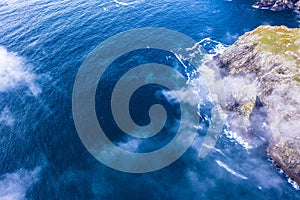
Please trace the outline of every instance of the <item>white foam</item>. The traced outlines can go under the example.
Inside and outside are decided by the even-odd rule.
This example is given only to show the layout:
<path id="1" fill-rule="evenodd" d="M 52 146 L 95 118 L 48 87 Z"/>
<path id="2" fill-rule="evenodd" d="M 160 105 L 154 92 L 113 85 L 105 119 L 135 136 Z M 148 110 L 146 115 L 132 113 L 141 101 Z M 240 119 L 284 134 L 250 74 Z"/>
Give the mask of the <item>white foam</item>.
<path id="1" fill-rule="evenodd" d="M 213 56 L 218 54 L 222 54 L 227 48 L 229 46 L 222 44 L 223 43 L 217 41 L 210 38 L 205 38 L 203 39 L 199 42 L 198 43 L 202 46 L 204 46 L 206 44 L 212 43 L 216 44 L 215 47 L 209 50 L 208 53 L 213 55 Z"/>
<path id="2" fill-rule="evenodd" d="M 202 145 L 206 147 L 206 148 L 210 148 L 215 151 L 219 153 L 220 154 L 225 157 L 226 155 L 219 149 L 218 148 L 209 146 L 205 144 Z"/>
<path id="3" fill-rule="evenodd" d="M 36 96 L 40 94 L 41 93 L 41 89 L 35 82 L 37 78 L 37 76 L 28 69 L 28 67 L 25 63 L 24 59 L 16 54 L 17 53 L 9 52 L 4 47 L 0 46 L 0 92 L 8 92 L 22 85 L 28 87 L 29 90 L 32 95 Z"/>
<path id="4" fill-rule="evenodd" d="M 116 0 L 114 0 L 112 1 L 120 5 L 125 6 L 132 5 L 140 2 L 142 1 L 135 0 L 137 1 L 128 2 L 124 2 Z"/>
<path id="5" fill-rule="evenodd" d="M 251 6 L 256 9 L 259 9 L 259 6 L 255 5 Z"/>
<path id="6" fill-rule="evenodd" d="M 40 167 L 38 167 L 31 171 L 30 171 L 22 169 L 18 170 L 17 172 L 5 174 L 4 175 L 0 177 L 0 199 L 3 200 L 24 200 L 25 198 L 27 189 L 35 182 L 38 180 L 39 173 L 40 171 Z"/>
<path id="7" fill-rule="evenodd" d="M 0 124 L 3 124 L 9 126 L 13 126 L 15 120 L 12 115 L 10 111 L 6 106 L 2 111 L 0 115 Z"/>
<path id="8" fill-rule="evenodd" d="M 256 9 L 267 10 L 272 10 L 268 7 L 260 7 L 255 5 L 251 6 Z"/>
<path id="9" fill-rule="evenodd" d="M 223 168 L 230 173 L 235 176 L 245 180 L 248 179 L 248 178 L 236 172 L 232 169 L 222 162 L 218 160 L 216 160 L 217 164 L 221 167 Z"/>
<path id="10" fill-rule="evenodd" d="M 226 137 L 229 139 L 235 140 L 235 141 L 246 149 L 246 150 L 251 149 L 254 147 L 252 146 L 247 142 L 240 136 L 235 132 L 225 129 L 224 132 Z"/>
<path id="11" fill-rule="evenodd" d="M 300 186 L 294 181 L 290 178 L 288 178 L 288 183 L 290 183 L 296 190 L 300 190 Z"/>

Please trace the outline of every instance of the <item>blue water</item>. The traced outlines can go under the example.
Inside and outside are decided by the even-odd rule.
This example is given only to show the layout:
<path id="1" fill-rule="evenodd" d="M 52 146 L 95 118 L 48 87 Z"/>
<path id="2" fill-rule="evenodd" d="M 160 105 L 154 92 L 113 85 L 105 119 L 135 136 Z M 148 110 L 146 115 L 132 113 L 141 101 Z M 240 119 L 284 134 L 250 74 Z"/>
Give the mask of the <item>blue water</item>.
<path id="1" fill-rule="evenodd" d="M 144 174 L 129 174 L 116 171 L 101 164 L 88 153 L 78 137 L 72 117 L 72 92 L 75 76 L 84 59 L 100 42 L 120 32 L 140 27 L 165 27 L 185 34 L 197 41 L 208 37 L 224 44 L 231 44 L 242 34 L 262 24 L 283 25 L 290 27 L 300 27 L 300 21 L 296 14 L 290 12 L 278 13 L 254 9 L 250 6 L 256 1 L 244 0 L 223 1 L 219 0 L 194 0 L 136 1 L 132 4 L 126 5 L 111 1 L 98 1 L 68 0 L 64 1 L 30 0 L 1 0 L 0 5 L 0 156 L 0 198 L 17 199 L 219 199 L 300 199 L 300 192 L 289 183 L 287 177 L 272 165 L 265 152 L 265 145 L 250 149 L 245 148 L 234 140 L 227 138 L 223 133 L 216 146 L 217 150 L 212 151 L 204 160 L 197 157 L 197 144 L 193 145 L 180 159 L 162 170 Z M 112 134 L 112 140 L 122 140 L 116 135 Z M 150 146 L 147 151 L 156 147 Z M 105 117 L 105 112 L 101 114 Z"/>

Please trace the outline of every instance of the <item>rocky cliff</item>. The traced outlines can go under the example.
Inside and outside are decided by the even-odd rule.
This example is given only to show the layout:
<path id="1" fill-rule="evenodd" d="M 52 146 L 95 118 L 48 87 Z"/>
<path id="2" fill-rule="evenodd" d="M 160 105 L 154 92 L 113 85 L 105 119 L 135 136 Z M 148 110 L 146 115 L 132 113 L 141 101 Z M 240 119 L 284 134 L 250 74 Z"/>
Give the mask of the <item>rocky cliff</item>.
<path id="1" fill-rule="evenodd" d="M 300 0 L 261 0 L 261 1 L 254 4 L 254 7 L 259 8 L 265 9 L 269 9 L 275 11 L 292 10 L 296 11 L 296 12 L 300 13 Z"/>
<path id="2" fill-rule="evenodd" d="M 214 61 L 220 68 L 227 94 L 227 104 L 224 109 L 229 113 L 228 119 L 230 128 L 240 134 L 252 145 L 256 145 L 261 141 L 265 141 L 268 146 L 268 151 L 275 164 L 281 168 L 293 179 L 300 185 L 300 29 L 292 29 L 282 26 L 273 27 L 271 26 L 261 26 L 254 30 L 243 35 L 231 46 L 222 54 L 215 57 Z"/>

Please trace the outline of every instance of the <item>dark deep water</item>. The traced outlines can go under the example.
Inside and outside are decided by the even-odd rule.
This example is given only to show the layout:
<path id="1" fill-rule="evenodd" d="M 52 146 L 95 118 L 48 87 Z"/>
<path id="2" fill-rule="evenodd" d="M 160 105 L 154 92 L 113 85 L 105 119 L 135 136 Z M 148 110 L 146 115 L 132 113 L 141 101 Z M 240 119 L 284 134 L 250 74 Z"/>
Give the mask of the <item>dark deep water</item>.
<path id="1" fill-rule="evenodd" d="M 165 27 L 185 34 L 197 41 L 207 38 L 226 44 L 231 44 L 242 34 L 262 24 L 283 25 L 290 27 L 300 27 L 300 18 L 291 12 L 275 13 L 268 11 L 256 10 L 251 7 L 254 1 L 246 0 L 223 1 L 219 0 L 186 0 L 180 1 L 168 0 L 162 1 L 138 0 L 128 5 L 115 1 L 96 1 L 68 0 L 64 1 L 30 0 L 1 0 L 0 5 L 0 174 L 0 199 L 202 199 L 300 199 L 300 191 L 294 188 L 285 175 L 273 167 L 265 153 L 265 146 L 254 148 L 248 148 L 227 137 L 223 133 L 216 146 L 217 150 L 213 150 L 204 160 L 197 157 L 198 146 L 196 142 L 179 160 L 161 170 L 144 174 L 129 174 L 116 171 L 101 164 L 88 153 L 77 135 L 72 116 L 72 92 L 75 76 L 84 59 L 100 42 L 120 32 L 135 28 L 150 27 Z M 152 141 L 147 149 L 159 148 Z M 112 139 L 123 141 L 116 135 L 111 135 Z M 98 103 L 98 110 L 102 106 Z"/>

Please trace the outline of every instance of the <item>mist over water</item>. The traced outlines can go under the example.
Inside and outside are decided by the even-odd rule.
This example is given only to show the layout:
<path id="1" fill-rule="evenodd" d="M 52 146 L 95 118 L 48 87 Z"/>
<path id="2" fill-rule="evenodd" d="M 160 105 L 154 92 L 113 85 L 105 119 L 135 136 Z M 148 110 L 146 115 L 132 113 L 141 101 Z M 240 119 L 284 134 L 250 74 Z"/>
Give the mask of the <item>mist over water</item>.
<path id="1" fill-rule="evenodd" d="M 77 71 L 88 54 L 100 43 L 119 32 L 142 27 L 163 27 L 183 33 L 194 39 L 211 55 L 220 51 L 233 42 L 242 34 L 262 24 L 283 25 L 290 27 L 300 27 L 299 18 L 292 12 L 277 13 L 253 9 L 251 5 L 256 1 L 242 0 L 223 1 L 217 0 L 150 1 L 146 0 L 128 1 L 87 1 L 5 0 L 0 2 L 0 169 L 0 199 L 122 199 L 126 198 L 133 199 L 242 199 L 300 199 L 300 193 L 288 181 L 287 177 L 272 165 L 265 152 L 266 144 L 261 143 L 256 147 L 250 148 L 235 136 L 224 131 L 211 153 L 203 159 L 198 157 L 206 122 L 210 118 L 209 105 L 200 108 L 203 124 L 193 144 L 181 158 L 169 166 L 161 170 L 143 174 L 129 174 L 116 171 L 101 164 L 88 153 L 77 135 L 72 116 L 72 90 Z M 172 130 L 165 136 L 163 131 L 159 138 L 143 142 L 118 135 L 113 128 L 110 136 L 119 146 L 130 151 L 145 151 L 159 148 L 168 142 L 172 136 Z M 148 58 L 157 60 L 186 72 L 176 56 L 160 53 Z M 138 115 L 146 102 L 141 102 L 136 108 L 132 108 L 136 119 L 143 123 L 147 121 L 146 113 Z M 167 98 L 165 93 L 148 99 L 154 102 Z M 117 70 L 106 78 L 108 87 L 118 73 Z M 139 63 L 147 52 L 133 56 Z M 136 94 L 137 102 L 146 89 L 142 89 Z M 97 109 L 101 109 L 101 99 L 98 99 Z M 98 118 L 107 117 L 98 113 Z M 202 95 L 200 89 L 197 94 Z M 111 128 L 109 123 L 107 129 Z"/>

